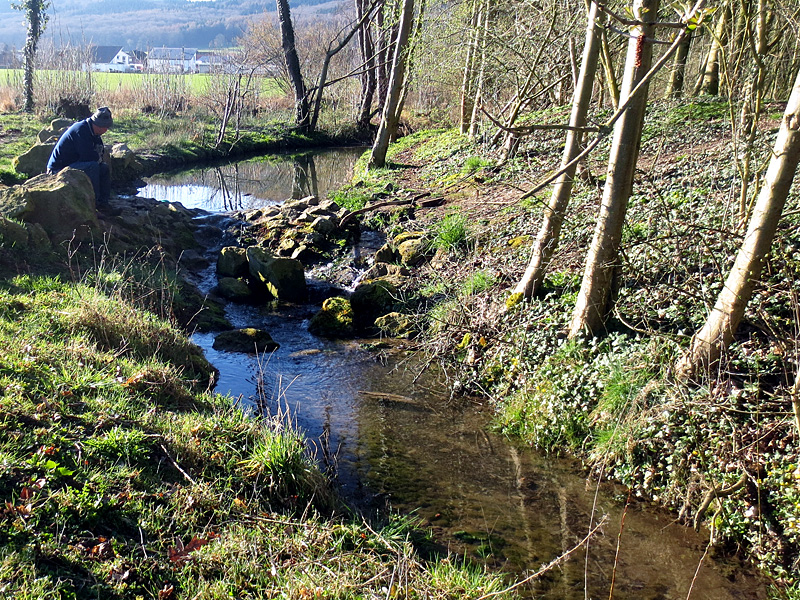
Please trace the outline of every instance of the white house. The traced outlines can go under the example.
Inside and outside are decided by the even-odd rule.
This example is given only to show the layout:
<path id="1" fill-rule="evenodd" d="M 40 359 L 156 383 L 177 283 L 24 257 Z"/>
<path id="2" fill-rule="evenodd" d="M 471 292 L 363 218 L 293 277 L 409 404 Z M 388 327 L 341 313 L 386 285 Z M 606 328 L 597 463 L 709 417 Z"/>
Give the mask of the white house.
<path id="1" fill-rule="evenodd" d="M 156 48 L 148 51 L 147 62 L 148 69 L 154 72 L 160 72 L 165 73 L 170 72 L 175 73 L 188 72 L 192 73 L 198 71 L 197 56 L 198 52 L 196 48 Z"/>
<path id="2" fill-rule="evenodd" d="M 132 63 L 132 58 L 130 54 L 123 51 L 121 46 L 95 46 L 93 45 L 88 47 L 90 68 L 92 71 L 107 72 L 130 72 L 134 70 Z"/>

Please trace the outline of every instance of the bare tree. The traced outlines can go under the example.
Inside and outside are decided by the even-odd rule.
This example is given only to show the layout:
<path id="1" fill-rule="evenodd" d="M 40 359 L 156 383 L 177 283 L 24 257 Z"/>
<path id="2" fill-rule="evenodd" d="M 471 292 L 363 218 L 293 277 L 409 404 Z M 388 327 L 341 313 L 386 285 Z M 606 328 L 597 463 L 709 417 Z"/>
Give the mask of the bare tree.
<path id="1" fill-rule="evenodd" d="M 49 0 L 24 0 L 17 4 L 12 4 L 13 8 L 24 12 L 27 25 L 27 34 L 24 49 L 24 96 L 25 100 L 24 111 L 31 113 L 34 108 L 34 101 L 33 80 L 37 47 L 42 33 L 46 26 L 48 18 L 46 11 L 50 5 Z"/>
<path id="2" fill-rule="evenodd" d="M 607 177 L 595 232 L 587 257 L 582 283 L 569 329 L 570 338 L 585 332 L 593 335 L 603 326 L 611 295 L 613 275 L 618 265 L 618 253 L 627 206 L 632 188 L 634 171 L 640 149 L 641 135 L 647 99 L 646 87 L 628 105 L 623 115 L 615 124 L 608 165 Z M 637 23 L 631 27 L 624 77 L 621 89 L 621 99 L 626 101 L 651 67 L 654 26 L 660 0 L 633 0 L 633 13 Z"/>
<path id="3" fill-rule="evenodd" d="M 280 22 L 283 54 L 294 94 L 295 104 L 295 118 L 297 126 L 302 130 L 306 131 L 310 129 L 311 119 L 305 85 L 300 67 L 300 63 L 295 43 L 295 35 L 288 0 L 277 0 L 278 17 Z"/>
<path id="4" fill-rule="evenodd" d="M 523 277 L 516 287 L 515 293 L 521 293 L 525 298 L 529 298 L 535 293 L 545 274 L 550 260 L 557 246 L 564 217 L 572 191 L 572 185 L 577 166 L 573 161 L 580 152 L 582 136 L 581 130 L 586 124 L 588 109 L 591 99 L 597 66 L 600 47 L 600 29 L 597 22 L 597 3 L 591 2 L 588 12 L 585 42 L 580 70 L 573 98 L 572 110 L 561 163 L 563 172 L 555 183 L 548 208 L 546 209 L 542 224 L 534 247 L 532 257 Z"/>
<path id="5" fill-rule="evenodd" d="M 714 364 L 729 346 L 740 323 L 755 286 L 759 280 L 764 261 L 771 246 L 800 158 L 800 74 L 799 70 L 774 146 L 765 179 L 748 225 L 747 231 L 732 268 L 705 324 L 694 336 L 689 350 L 676 365 L 676 372 L 679 378 L 688 379 L 696 376 L 704 369 Z"/>
<path id="6" fill-rule="evenodd" d="M 393 57 L 388 93 L 383 109 L 381 121 L 369 162 L 369 168 L 381 168 L 385 166 L 385 160 L 391 138 L 395 133 L 400 119 L 401 93 L 405 88 L 404 83 L 406 75 L 407 60 L 409 55 L 409 41 L 414 19 L 415 6 L 413 0 L 403 0 L 403 5 Z"/>

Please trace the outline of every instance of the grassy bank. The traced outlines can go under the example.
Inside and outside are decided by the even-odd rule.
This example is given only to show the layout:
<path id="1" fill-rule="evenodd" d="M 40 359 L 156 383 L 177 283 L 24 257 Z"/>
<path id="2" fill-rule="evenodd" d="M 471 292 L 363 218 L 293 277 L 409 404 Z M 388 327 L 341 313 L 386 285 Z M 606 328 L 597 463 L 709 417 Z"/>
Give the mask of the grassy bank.
<path id="1" fill-rule="evenodd" d="M 741 231 L 727 194 L 736 181 L 726 104 L 712 100 L 654 104 L 647 121 L 640 165 L 623 238 L 623 259 L 617 303 L 604 335 L 588 341 L 566 341 L 565 334 L 580 284 L 581 270 L 599 204 L 606 158 L 601 150 L 587 163 L 587 176 L 578 181 L 560 243 L 541 293 L 528 303 L 509 295 L 526 266 L 548 192 L 520 203 L 521 190 L 532 187 L 531 173 L 542 173 L 558 163 L 563 142 L 561 134 L 540 133 L 526 138 L 514 159 L 497 168 L 498 152 L 489 145 L 472 144 L 454 131 L 420 133 L 403 140 L 394 149 L 387 169 L 369 175 L 341 195 L 356 205 L 377 194 L 389 200 L 427 190 L 444 195 L 446 205 L 434 210 L 392 209 L 369 217 L 391 234 L 424 229 L 429 248 L 427 265 L 416 269 L 414 289 L 405 293 L 406 310 L 418 314 L 421 349 L 445 364 L 458 389 L 491 397 L 497 409 L 496 428 L 547 452 L 575 454 L 598 477 L 622 482 L 637 497 L 673 508 L 679 521 L 707 529 L 713 552 L 740 552 L 776 580 L 775 597 L 798 598 L 797 565 L 800 557 L 800 457 L 792 408 L 792 390 L 800 345 L 797 303 L 800 274 L 800 221 L 797 189 L 791 195 L 765 273 L 735 342 L 717 370 L 692 387 L 674 382 L 672 367 L 711 308 L 741 240 Z M 774 133 L 767 125 L 762 145 L 765 152 Z"/>
<path id="2" fill-rule="evenodd" d="M 300 435 L 280 416 L 248 417 L 227 398 L 206 392 L 213 370 L 179 330 L 153 313 L 169 296 L 147 310 L 131 298 L 133 288 L 120 271 L 87 274 L 79 284 L 52 277 L 21 276 L 0 281 L 0 491 L 0 596 L 18 599 L 77 598 L 371 598 L 375 597 L 468 598 L 503 588 L 500 579 L 443 557 L 423 561 L 416 549 L 425 546 L 425 534 L 414 529 L 412 521 L 392 518 L 380 527 L 346 517 Z"/>

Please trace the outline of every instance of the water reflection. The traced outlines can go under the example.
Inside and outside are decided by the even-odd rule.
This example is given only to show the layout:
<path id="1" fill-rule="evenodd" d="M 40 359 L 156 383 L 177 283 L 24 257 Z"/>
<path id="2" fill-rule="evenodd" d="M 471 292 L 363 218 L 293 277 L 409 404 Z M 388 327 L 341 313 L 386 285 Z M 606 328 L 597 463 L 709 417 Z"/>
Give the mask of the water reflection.
<path id="1" fill-rule="evenodd" d="M 188 208 L 198 208 L 211 212 L 222 212 L 254 209 L 281 202 L 289 198 L 300 198 L 310 195 L 321 197 L 350 180 L 354 164 L 365 148 L 338 148 L 299 154 L 273 155 L 227 164 L 156 175 L 146 180 L 146 186 L 140 189 L 137 195 L 172 202 L 179 202 Z"/>
<path id="2" fill-rule="evenodd" d="M 624 498 L 614 498 L 607 489 L 598 494 L 595 483 L 580 475 L 580 467 L 568 460 L 543 456 L 516 445 L 486 429 L 491 414 L 479 405 L 450 401 L 445 384 L 434 371 L 421 375 L 414 359 L 397 348 L 378 360 L 374 352 L 362 350 L 357 342 L 337 342 L 314 337 L 307 332 L 308 309 L 298 307 L 288 312 L 232 305 L 227 314 L 237 326 L 256 325 L 267 329 L 282 347 L 267 357 L 218 352 L 211 349 L 212 335 L 199 333 L 195 338 L 222 374 L 216 391 L 253 399 L 261 388 L 268 411 L 290 408 L 294 419 L 316 447 L 318 456 L 334 464 L 343 496 L 367 513 L 389 508 L 404 513 L 415 512 L 453 552 L 511 571 L 531 572 L 575 546 L 604 514 L 608 522 L 589 546 L 588 555 L 582 550 L 525 591 L 536 598 L 564 600 L 608 597 L 613 577 L 615 600 L 696 598 L 705 600 L 764 599 L 764 586 L 733 569 L 727 574 L 715 561 L 703 556 L 706 537 L 674 522 L 670 515 L 635 504 L 625 509 Z"/>

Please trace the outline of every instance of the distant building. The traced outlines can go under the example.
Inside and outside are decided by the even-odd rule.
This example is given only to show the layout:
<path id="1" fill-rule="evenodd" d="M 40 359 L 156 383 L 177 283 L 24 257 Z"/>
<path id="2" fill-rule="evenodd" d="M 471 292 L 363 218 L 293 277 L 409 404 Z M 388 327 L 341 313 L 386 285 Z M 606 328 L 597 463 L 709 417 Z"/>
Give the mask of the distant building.
<path id="1" fill-rule="evenodd" d="M 132 63 L 130 54 L 123 51 L 121 46 L 95 46 L 93 45 L 88 47 L 90 70 L 98 72 L 132 72 L 136 70 Z"/>
<path id="2" fill-rule="evenodd" d="M 154 72 L 171 73 L 180 73 L 184 72 L 193 73 L 198 71 L 197 57 L 198 51 L 196 48 L 156 48 L 147 53 L 147 69 Z"/>
<path id="3" fill-rule="evenodd" d="M 225 61 L 225 57 L 221 54 L 217 52 L 202 51 L 198 51 L 196 55 L 196 68 L 197 72 L 202 73 L 218 72 L 222 71 Z"/>

